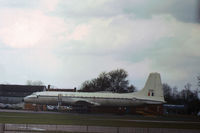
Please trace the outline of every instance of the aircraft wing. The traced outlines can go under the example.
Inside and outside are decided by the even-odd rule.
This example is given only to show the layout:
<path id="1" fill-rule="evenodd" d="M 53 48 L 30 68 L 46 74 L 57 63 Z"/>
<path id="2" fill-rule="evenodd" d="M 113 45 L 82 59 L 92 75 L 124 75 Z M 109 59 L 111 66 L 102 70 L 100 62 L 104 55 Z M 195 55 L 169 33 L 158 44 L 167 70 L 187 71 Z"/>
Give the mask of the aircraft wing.
<path id="1" fill-rule="evenodd" d="M 85 102 L 92 105 L 96 106 L 100 106 L 100 104 L 99 103 L 86 100 L 83 102 Z"/>
<path id="2" fill-rule="evenodd" d="M 97 102 L 94 102 L 94 101 L 82 98 L 76 98 L 71 101 L 69 102 L 73 105 L 87 105 L 96 106 L 100 106 L 101 104 Z M 67 103 L 70 101 L 62 101 Z"/>

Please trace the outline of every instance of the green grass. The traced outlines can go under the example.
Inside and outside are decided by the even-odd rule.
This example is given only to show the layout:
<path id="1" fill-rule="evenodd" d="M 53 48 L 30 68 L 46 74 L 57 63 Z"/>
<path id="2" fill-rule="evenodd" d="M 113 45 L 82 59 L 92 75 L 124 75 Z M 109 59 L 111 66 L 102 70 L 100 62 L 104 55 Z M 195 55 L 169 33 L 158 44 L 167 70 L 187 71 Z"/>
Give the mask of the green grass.
<path id="1" fill-rule="evenodd" d="M 0 112 L 0 123 L 5 123 L 26 124 L 47 124 L 68 125 L 91 125 L 106 126 L 127 127 L 142 127 L 163 128 L 170 128 L 191 129 L 200 129 L 200 123 L 189 123 L 192 122 L 200 122 L 200 119 L 196 117 L 192 116 L 174 116 L 146 117 L 142 116 L 126 115 L 121 115 L 121 116 L 110 114 L 111 115 L 106 114 L 102 115 L 88 114 L 84 114 L 64 113 L 59 114 L 39 113 L 26 113 Z M 170 121 L 188 121 L 188 123 L 167 123 L 161 122 L 157 123 L 151 122 L 143 122 L 123 121 L 124 120 L 149 120 Z"/>

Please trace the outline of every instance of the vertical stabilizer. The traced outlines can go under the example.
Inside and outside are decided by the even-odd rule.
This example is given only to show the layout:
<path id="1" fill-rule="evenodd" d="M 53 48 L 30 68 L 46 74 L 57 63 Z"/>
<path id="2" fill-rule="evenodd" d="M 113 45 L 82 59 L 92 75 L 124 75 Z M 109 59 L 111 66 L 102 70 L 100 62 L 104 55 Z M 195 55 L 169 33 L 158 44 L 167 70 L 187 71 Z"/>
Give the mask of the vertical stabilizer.
<path id="1" fill-rule="evenodd" d="M 143 89 L 139 92 L 140 96 L 148 97 L 150 99 L 161 101 L 165 102 L 164 101 L 163 90 L 161 80 L 160 74 L 158 73 L 150 73 L 150 74 Z"/>

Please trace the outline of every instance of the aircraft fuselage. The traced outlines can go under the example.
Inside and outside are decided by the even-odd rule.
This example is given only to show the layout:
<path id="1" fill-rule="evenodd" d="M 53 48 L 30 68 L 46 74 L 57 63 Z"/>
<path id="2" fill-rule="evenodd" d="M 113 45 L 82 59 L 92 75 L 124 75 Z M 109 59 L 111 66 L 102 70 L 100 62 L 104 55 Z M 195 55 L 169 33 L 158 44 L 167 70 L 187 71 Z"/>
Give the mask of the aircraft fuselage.
<path id="1" fill-rule="evenodd" d="M 143 99 L 139 99 L 136 97 L 134 97 L 134 93 L 118 94 L 120 93 L 94 93 L 74 92 L 38 92 L 36 93 L 31 95 L 25 98 L 24 101 L 27 103 L 46 104 L 47 105 L 57 105 L 59 101 L 60 103 L 61 101 L 62 105 L 70 105 L 87 104 L 97 106 L 135 106 L 145 104 L 160 104 L 163 102 L 161 101 L 149 100 Z"/>

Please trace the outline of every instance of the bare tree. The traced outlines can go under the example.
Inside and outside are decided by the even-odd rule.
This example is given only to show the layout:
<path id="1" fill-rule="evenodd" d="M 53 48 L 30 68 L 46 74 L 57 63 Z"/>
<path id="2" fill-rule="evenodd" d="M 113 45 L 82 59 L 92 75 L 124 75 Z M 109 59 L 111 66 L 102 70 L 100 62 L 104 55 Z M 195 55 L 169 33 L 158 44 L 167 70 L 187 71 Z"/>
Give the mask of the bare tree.
<path id="1" fill-rule="evenodd" d="M 177 99 L 178 97 L 178 89 L 175 85 L 175 87 L 173 87 L 172 92 L 173 99 Z"/>
<path id="2" fill-rule="evenodd" d="M 198 86 L 200 87 L 200 74 L 197 78 L 198 82 Z"/>
<path id="3" fill-rule="evenodd" d="M 163 83 L 163 85 L 164 97 L 167 102 L 170 102 L 172 98 L 172 94 L 171 96 L 172 92 L 172 88 L 166 83 Z"/>

